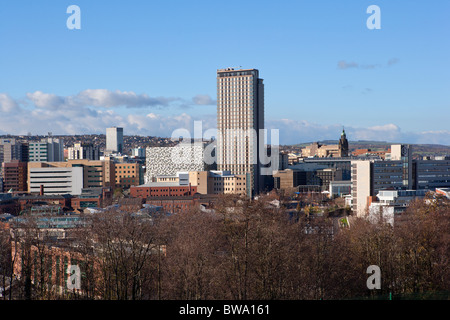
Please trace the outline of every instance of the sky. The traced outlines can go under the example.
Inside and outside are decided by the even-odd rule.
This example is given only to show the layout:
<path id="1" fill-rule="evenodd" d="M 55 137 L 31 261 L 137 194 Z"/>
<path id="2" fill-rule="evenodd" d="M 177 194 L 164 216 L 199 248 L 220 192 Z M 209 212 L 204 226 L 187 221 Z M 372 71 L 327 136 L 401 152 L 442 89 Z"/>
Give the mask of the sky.
<path id="1" fill-rule="evenodd" d="M 343 127 L 350 141 L 369 140 L 408 143 L 450 144 L 450 0 L 398 0 L 317 0 L 313 1 L 217 0 L 112 1 L 60 0 L 3 0 L 0 5 L 0 134 L 24 135 L 28 134 L 104 134 L 107 127 L 122 126 L 126 135 L 134 135 L 170 137 L 177 128 L 192 130 L 194 121 L 202 121 L 203 130 L 216 127 L 216 70 L 227 67 L 258 68 L 265 84 L 265 128 L 279 130 L 279 144 L 293 144 L 339 138 Z M 71 4 L 80 7 L 80 29 L 69 29 L 67 25 L 73 13 L 66 10 Z M 369 29 L 367 25 L 374 12 L 366 10 L 374 4 L 380 9 L 380 29 Z"/>

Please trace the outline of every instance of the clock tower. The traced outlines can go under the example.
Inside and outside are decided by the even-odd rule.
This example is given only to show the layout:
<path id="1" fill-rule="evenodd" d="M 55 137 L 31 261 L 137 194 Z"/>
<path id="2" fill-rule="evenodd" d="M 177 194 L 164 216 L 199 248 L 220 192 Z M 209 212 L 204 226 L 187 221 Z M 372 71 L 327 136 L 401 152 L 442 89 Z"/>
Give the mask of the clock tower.
<path id="1" fill-rule="evenodd" d="M 345 131 L 344 128 L 341 134 L 341 137 L 339 141 L 339 156 L 342 157 L 348 157 L 349 155 L 348 140 L 347 140 Z"/>

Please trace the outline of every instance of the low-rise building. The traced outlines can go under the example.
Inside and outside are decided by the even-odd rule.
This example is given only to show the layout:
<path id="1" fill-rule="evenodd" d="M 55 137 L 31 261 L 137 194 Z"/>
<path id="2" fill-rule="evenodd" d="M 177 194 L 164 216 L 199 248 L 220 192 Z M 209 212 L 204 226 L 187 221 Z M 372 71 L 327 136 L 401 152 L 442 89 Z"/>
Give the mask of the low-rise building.
<path id="1" fill-rule="evenodd" d="M 162 207 L 165 212 L 174 213 L 182 213 L 187 212 L 191 210 L 200 210 L 204 207 L 211 207 L 218 199 L 219 195 L 215 194 L 210 194 L 206 195 L 197 193 L 191 196 L 181 196 L 159 197 L 147 198 L 146 203 L 152 205 Z"/>
<path id="2" fill-rule="evenodd" d="M 151 182 L 146 184 L 137 186 L 132 186 L 130 189 L 130 193 L 131 197 L 140 198 L 166 197 L 170 197 L 174 196 L 178 197 L 191 196 L 197 193 L 197 187 L 189 185 L 181 185 L 177 182 Z"/>
<path id="3" fill-rule="evenodd" d="M 40 194 L 38 195 L 28 195 L 24 196 L 16 197 L 15 201 L 17 201 L 19 208 L 20 212 L 31 211 L 32 208 L 36 208 L 40 206 L 46 206 L 57 207 L 62 211 L 69 211 L 71 208 L 71 201 L 72 195 L 48 195 Z"/>
<path id="4" fill-rule="evenodd" d="M 71 198 L 71 208 L 76 211 L 83 211 L 87 208 L 94 208 L 103 207 L 103 201 L 112 198 L 112 191 L 111 187 L 103 187 L 101 188 L 83 188 L 81 194 L 78 196 Z"/>
<path id="5" fill-rule="evenodd" d="M 330 181 L 329 184 L 329 196 L 332 198 L 336 196 L 341 197 L 352 194 L 351 193 L 351 181 L 343 180 L 345 181 L 334 180 L 336 181 Z"/>
<path id="6" fill-rule="evenodd" d="M 0 193 L 0 214 L 17 214 L 20 212 L 18 204 L 16 197 L 14 197 L 12 193 Z"/>
<path id="7" fill-rule="evenodd" d="M 302 164 L 302 169 L 291 169 L 281 170 L 273 174 L 274 182 L 274 189 L 285 190 L 299 187 L 300 186 L 316 186 L 323 191 L 329 191 L 330 182 L 335 180 L 342 181 L 342 169 L 328 168 L 325 166 L 316 166 L 315 164 L 308 166 Z"/>
<path id="8" fill-rule="evenodd" d="M 416 199 L 424 198 L 427 193 L 423 190 L 380 190 L 376 197 L 375 201 L 371 201 L 368 207 L 368 219 L 371 221 L 376 222 L 381 219 L 390 224 L 394 226 L 395 219 L 395 215 L 399 214 L 406 210 L 406 209 L 411 202 Z"/>

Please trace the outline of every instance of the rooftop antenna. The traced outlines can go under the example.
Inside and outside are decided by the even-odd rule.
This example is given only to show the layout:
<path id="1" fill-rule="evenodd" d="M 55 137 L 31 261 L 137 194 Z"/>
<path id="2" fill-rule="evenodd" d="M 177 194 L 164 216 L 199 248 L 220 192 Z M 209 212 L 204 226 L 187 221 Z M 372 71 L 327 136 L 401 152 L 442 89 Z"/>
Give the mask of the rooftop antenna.
<path id="1" fill-rule="evenodd" d="M 242 66 L 237 66 L 239 67 L 227 67 L 226 70 L 232 70 L 240 68 L 242 68 Z"/>

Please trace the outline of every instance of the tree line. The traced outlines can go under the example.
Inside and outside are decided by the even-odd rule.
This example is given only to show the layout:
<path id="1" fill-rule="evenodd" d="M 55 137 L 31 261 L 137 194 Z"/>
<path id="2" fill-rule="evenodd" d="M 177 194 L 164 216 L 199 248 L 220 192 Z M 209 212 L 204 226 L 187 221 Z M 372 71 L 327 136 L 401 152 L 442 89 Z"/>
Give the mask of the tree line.
<path id="1" fill-rule="evenodd" d="M 302 211 L 289 215 L 283 209 L 268 205 L 270 199 L 264 196 L 255 201 L 234 196 L 224 196 L 214 205 L 214 211 L 193 210 L 187 213 L 173 215 L 153 214 L 151 219 L 135 215 L 136 208 L 124 208 L 120 211 L 111 211 L 83 217 L 84 224 L 72 230 L 68 239 L 58 240 L 55 235 L 38 228 L 36 218 L 31 217 L 14 232 L 3 227 L 0 232 L 0 287 L 6 287 L 9 282 L 13 284 L 1 299 L 94 299 L 117 300 L 254 300 L 300 300 L 368 298 L 383 294 L 421 294 L 449 291 L 449 226 L 450 204 L 448 199 L 442 198 L 437 202 L 426 199 L 414 201 L 404 213 L 396 217 L 394 226 L 383 222 L 374 223 L 362 218 L 351 217 L 350 225 L 341 226 L 336 219 L 326 215 L 306 214 Z M 366 283 L 368 276 L 366 270 L 372 264 L 381 268 L 381 290 L 369 290 Z M 80 265 L 81 289 L 69 290 L 65 284 L 70 277 L 66 267 L 71 264 Z M 21 269 L 20 278 L 14 273 Z"/>

